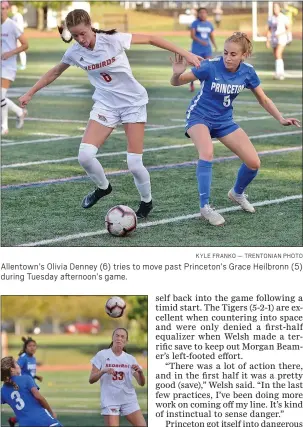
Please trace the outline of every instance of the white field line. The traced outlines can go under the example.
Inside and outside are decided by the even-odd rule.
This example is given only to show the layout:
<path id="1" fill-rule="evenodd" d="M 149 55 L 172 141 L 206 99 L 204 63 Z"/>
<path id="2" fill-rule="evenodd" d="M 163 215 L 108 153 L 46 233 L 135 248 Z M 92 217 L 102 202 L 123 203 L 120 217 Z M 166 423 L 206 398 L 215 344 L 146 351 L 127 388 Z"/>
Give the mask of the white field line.
<path id="1" fill-rule="evenodd" d="M 66 138 L 62 137 L 57 137 L 59 138 L 45 139 L 29 140 L 19 141 L 15 141 L 5 142 L 1 147 L 10 146 L 25 144 L 39 143 L 42 142 L 57 141 Z M 147 124 L 145 131 L 149 131 L 162 130 L 180 128 L 185 127 L 180 125 L 175 126 L 149 125 Z M 235 120 L 240 121 L 254 121 L 260 119 L 260 120 L 265 120 L 273 118 L 269 115 L 265 116 L 247 117 L 235 117 Z M 73 139 L 82 138 L 83 134 L 82 136 L 77 135 L 75 136 L 67 136 L 66 139 Z M 285 116 L 289 116 L 302 113 L 299 111 L 297 112 L 284 114 Z M 186 119 L 170 119 L 171 121 L 180 122 L 184 122 Z M 124 133 L 124 131 L 118 131 L 114 130 L 112 135 Z M 152 126 L 154 128 L 148 128 L 148 126 Z"/>
<path id="2" fill-rule="evenodd" d="M 78 120 L 60 119 L 52 119 L 42 118 L 26 117 L 25 121 L 40 121 L 47 122 L 66 123 L 86 123 L 88 122 L 88 118 L 87 120 Z M 15 120 L 16 118 L 12 116 L 10 116 L 9 119 Z"/>
<path id="3" fill-rule="evenodd" d="M 73 161 L 78 160 L 78 157 L 70 157 L 68 158 L 46 160 L 31 162 L 23 163 L 19 163 L 4 165 L 1 166 L 1 169 L 17 168 L 35 165 L 50 164 L 54 164 Z M 297 131 L 294 131 L 275 133 L 256 135 L 249 136 L 250 140 L 255 139 L 268 138 L 280 136 L 284 136 L 300 134 L 302 133 L 302 129 Z M 165 150 L 184 148 L 195 145 L 191 143 L 156 147 L 148 148 L 144 149 L 144 153 L 149 152 L 155 152 Z M 101 153 L 95 156 L 98 158 L 103 157 L 111 157 L 121 155 L 126 155 L 128 151 L 122 151 L 118 152 Z M 213 144 L 220 142 L 216 139 L 213 140 Z M 150 130 L 156 130 L 155 128 Z M 182 125 L 178 127 L 183 127 Z"/>
<path id="4" fill-rule="evenodd" d="M 51 239 L 44 240 L 33 242 L 25 243 L 17 246 L 23 247 L 32 246 L 42 246 L 54 243 L 57 243 L 84 238 L 98 236 L 103 235 L 108 233 L 106 229 L 98 230 L 98 231 L 68 235 Z M 196 213 L 170 218 L 168 218 L 156 221 L 151 221 L 139 224 L 137 227 L 138 229 L 161 225 L 174 223 L 179 221 L 188 220 L 200 217 L 200 213 Z M 295 195 L 278 199 L 266 200 L 254 203 L 252 205 L 256 207 L 260 206 L 264 206 L 282 203 L 289 201 L 294 200 L 302 199 L 302 195 Z M 233 206 L 235 207 L 226 208 L 217 210 L 217 212 L 222 213 L 234 212 L 242 209 L 240 206 Z"/>
<path id="5" fill-rule="evenodd" d="M 83 134 L 79 135 L 72 136 L 53 138 L 45 139 L 27 140 L 15 142 L 13 142 L 1 144 L 2 147 L 7 146 L 23 145 L 28 144 L 44 142 L 55 141 L 66 139 L 81 139 L 83 136 Z M 148 128 L 145 129 L 145 132 L 148 131 L 164 130 L 169 129 L 182 128 L 183 126 L 182 125 L 164 126 L 160 125 L 160 127 Z M 116 131 L 114 130 L 112 134 L 113 135 L 120 134 L 124 134 L 124 131 Z"/>
<path id="6" fill-rule="evenodd" d="M 266 120 L 272 117 L 268 115 L 267 115 L 263 116 L 251 117 L 239 116 L 235 116 L 234 119 L 236 121 L 247 121 Z M 285 114 L 282 115 L 284 116 L 290 116 L 303 113 L 301 112 L 303 111 L 296 111 L 298 112 L 293 112 Z M 185 122 L 185 119 L 170 119 L 170 121 L 177 122 Z"/>
<path id="7" fill-rule="evenodd" d="M 60 137 L 67 137 L 70 135 L 66 134 L 57 134 L 49 133 L 37 132 L 35 133 L 30 133 L 27 135 L 42 136 L 50 136 L 55 137 L 53 136 Z"/>

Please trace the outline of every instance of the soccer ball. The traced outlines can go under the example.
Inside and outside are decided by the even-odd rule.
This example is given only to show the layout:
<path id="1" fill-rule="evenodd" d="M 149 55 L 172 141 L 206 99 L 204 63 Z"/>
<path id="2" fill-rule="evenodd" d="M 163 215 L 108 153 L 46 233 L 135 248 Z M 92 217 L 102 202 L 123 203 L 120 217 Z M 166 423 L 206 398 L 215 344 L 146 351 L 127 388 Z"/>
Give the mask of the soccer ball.
<path id="1" fill-rule="evenodd" d="M 124 236 L 128 235 L 133 232 L 136 228 L 137 224 L 137 218 L 135 213 L 132 209 L 127 206 L 123 205 L 118 205 L 111 208 L 107 213 L 105 219 L 105 226 L 109 233 L 114 236 Z"/>
<path id="2" fill-rule="evenodd" d="M 122 298 L 116 296 L 108 299 L 105 306 L 105 310 L 107 314 L 111 317 L 116 318 L 118 318 L 122 316 L 126 307 L 126 303 L 125 302 Z"/>

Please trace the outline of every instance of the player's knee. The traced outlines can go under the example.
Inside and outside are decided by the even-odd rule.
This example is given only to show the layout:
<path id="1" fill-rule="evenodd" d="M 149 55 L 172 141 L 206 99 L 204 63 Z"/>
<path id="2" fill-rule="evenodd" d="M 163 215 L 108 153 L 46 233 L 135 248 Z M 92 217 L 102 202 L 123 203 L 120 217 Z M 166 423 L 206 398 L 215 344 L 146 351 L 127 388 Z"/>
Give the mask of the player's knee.
<path id="1" fill-rule="evenodd" d="M 95 159 L 98 148 L 91 144 L 81 143 L 79 148 L 78 159 L 79 164 L 84 168 L 88 168 L 94 159 Z"/>
<path id="2" fill-rule="evenodd" d="M 145 169 L 144 164 L 143 166 L 142 154 L 131 153 L 127 153 L 127 162 L 128 168 L 131 173 L 136 176 L 137 175 L 143 170 L 141 169 Z"/>
<path id="3" fill-rule="evenodd" d="M 261 163 L 259 157 L 256 157 L 258 158 L 252 160 L 245 164 L 251 169 L 254 170 L 256 170 L 260 169 Z"/>

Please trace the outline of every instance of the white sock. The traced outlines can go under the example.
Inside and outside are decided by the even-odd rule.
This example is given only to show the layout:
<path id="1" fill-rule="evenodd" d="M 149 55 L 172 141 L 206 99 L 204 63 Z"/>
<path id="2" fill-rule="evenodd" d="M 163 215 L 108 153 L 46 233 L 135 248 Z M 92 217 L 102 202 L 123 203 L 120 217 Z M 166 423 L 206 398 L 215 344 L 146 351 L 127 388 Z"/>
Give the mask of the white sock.
<path id="1" fill-rule="evenodd" d="M 8 128 L 8 109 L 6 96 L 7 90 L 6 88 L 1 88 L 1 129 L 3 130 L 7 130 Z"/>
<path id="2" fill-rule="evenodd" d="M 127 161 L 128 167 L 130 171 L 133 175 L 135 184 L 141 197 L 141 200 L 145 202 L 150 202 L 152 198 L 151 193 L 151 188 L 150 177 L 149 173 L 143 164 L 142 158 L 142 154 L 131 153 L 127 153 Z"/>
<path id="3" fill-rule="evenodd" d="M 91 144 L 81 143 L 79 149 L 78 160 L 80 164 L 85 170 L 87 174 L 91 179 L 99 188 L 104 189 L 108 189 L 109 182 L 106 177 L 102 166 L 98 160 L 96 159 L 96 155 L 98 151 L 98 148 Z"/>
<path id="4" fill-rule="evenodd" d="M 18 55 L 20 55 L 20 63 L 22 67 L 26 67 L 26 53 L 24 52 L 22 52 Z"/>
<path id="5" fill-rule="evenodd" d="M 283 59 L 278 59 L 275 62 L 275 66 L 277 76 L 278 75 L 284 75 L 284 63 Z"/>
<path id="6" fill-rule="evenodd" d="M 23 113 L 23 109 L 15 104 L 14 102 L 7 98 L 6 99 L 7 105 L 9 110 L 15 113 L 18 117 L 22 116 Z"/>

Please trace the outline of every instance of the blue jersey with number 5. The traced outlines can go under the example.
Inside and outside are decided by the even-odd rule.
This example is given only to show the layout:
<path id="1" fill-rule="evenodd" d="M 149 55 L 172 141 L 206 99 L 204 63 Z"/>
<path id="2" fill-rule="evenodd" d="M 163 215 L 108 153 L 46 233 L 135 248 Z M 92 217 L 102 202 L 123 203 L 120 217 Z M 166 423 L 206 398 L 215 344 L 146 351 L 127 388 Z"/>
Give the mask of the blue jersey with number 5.
<path id="1" fill-rule="evenodd" d="M 37 387 L 32 378 L 27 375 L 22 376 L 13 376 L 11 379 L 19 386 L 18 390 L 15 390 L 13 386 L 9 384 L 4 384 L 1 389 L 1 404 L 8 404 L 13 410 L 18 420 L 20 427 L 31 426 L 38 426 L 42 427 L 57 426 L 61 425 L 58 420 L 52 417 L 47 410 L 45 410 L 32 394 L 31 389 Z"/>
<path id="2" fill-rule="evenodd" d="M 187 119 L 189 120 L 192 115 L 198 115 L 203 117 L 212 122 L 224 122 L 232 119 L 232 114 L 233 110 L 232 103 L 239 93 L 246 88 L 250 89 L 255 88 L 260 85 L 260 81 L 252 65 L 242 62 L 236 72 L 229 72 L 226 68 L 223 61 L 223 57 L 214 58 L 202 61 L 200 67 L 190 69 L 193 73 L 201 82 L 201 90 L 191 102 L 187 111 Z"/>

